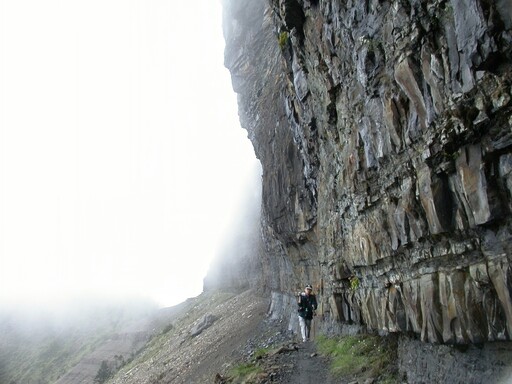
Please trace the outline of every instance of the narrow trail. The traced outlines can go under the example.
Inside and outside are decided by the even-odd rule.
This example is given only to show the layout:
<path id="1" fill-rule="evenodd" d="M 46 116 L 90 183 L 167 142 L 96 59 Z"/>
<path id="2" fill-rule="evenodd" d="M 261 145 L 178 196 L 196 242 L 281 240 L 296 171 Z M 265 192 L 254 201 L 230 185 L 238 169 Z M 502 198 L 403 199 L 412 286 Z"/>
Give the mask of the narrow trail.
<path id="1" fill-rule="evenodd" d="M 330 379 L 328 372 L 329 364 L 327 360 L 317 354 L 315 346 L 313 342 L 307 342 L 299 346 L 299 350 L 291 356 L 294 360 L 293 367 L 290 372 L 290 377 L 284 379 L 287 379 L 286 383 L 307 384 L 318 384 L 323 383 L 330 384 L 335 382 Z"/>
<path id="2" fill-rule="evenodd" d="M 332 384 L 336 382 L 329 373 L 329 369 L 330 363 L 328 359 L 323 357 L 318 353 L 314 341 L 308 341 L 307 343 L 298 343 L 299 349 L 296 355 L 295 367 L 292 371 L 289 383 L 306 384 Z M 312 339 L 314 340 L 317 333 L 318 322 L 313 320 L 311 332 Z"/>
<path id="3" fill-rule="evenodd" d="M 332 384 L 344 382 L 332 377 L 329 372 L 330 362 L 328 358 L 322 356 L 318 353 L 316 345 L 314 341 L 310 341 L 303 343 L 299 335 L 295 335 L 289 352 L 276 355 L 277 359 L 273 363 L 280 367 L 278 380 L 280 384 Z M 314 340 L 317 333 L 317 322 L 313 322 L 311 333 L 312 340 Z"/>

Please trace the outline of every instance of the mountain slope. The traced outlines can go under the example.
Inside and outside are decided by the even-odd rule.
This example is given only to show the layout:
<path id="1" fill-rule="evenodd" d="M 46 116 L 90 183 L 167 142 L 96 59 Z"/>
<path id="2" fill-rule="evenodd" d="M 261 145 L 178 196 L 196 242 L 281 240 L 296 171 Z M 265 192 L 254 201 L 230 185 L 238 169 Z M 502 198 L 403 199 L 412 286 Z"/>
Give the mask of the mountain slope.
<path id="1" fill-rule="evenodd" d="M 51 383 L 69 383 L 92 382 L 103 360 L 119 364 L 134 355 L 147 341 L 155 331 L 165 325 L 173 315 L 169 310 L 158 311 L 156 307 L 150 303 L 133 300 L 129 303 L 97 302 L 87 302 L 83 299 L 79 304 L 71 302 L 66 310 L 39 310 L 35 308 L 28 308 L 22 311 L 13 311 L 0 314 L 0 383 L 40 384 Z M 83 364 L 87 361 L 88 368 Z M 114 352 L 109 355 L 108 350 Z"/>
<path id="2" fill-rule="evenodd" d="M 242 350 L 248 339 L 261 331 L 259 326 L 267 309 L 269 300 L 256 292 L 249 290 L 238 295 L 224 292 L 206 292 L 194 299 L 190 299 L 185 310 L 172 322 L 172 327 L 166 332 L 152 339 L 146 348 L 129 364 L 121 369 L 109 383 L 115 384 L 186 383 L 201 383 L 212 382 L 216 374 L 225 371 L 231 363 L 241 356 Z"/>

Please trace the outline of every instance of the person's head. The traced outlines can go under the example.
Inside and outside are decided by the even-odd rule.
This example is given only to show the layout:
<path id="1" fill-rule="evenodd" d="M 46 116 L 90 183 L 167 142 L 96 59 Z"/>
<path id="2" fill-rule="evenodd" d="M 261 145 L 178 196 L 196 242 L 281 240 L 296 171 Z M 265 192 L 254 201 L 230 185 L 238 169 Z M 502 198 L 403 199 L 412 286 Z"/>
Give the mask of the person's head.
<path id="1" fill-rule="evenodd" d="M 305 290 L 306 294 L 309 294 L 307 295 L 311 294 L 312 290 L 312 287 L 309 283 L 307 286 L 306 284 Z"/>

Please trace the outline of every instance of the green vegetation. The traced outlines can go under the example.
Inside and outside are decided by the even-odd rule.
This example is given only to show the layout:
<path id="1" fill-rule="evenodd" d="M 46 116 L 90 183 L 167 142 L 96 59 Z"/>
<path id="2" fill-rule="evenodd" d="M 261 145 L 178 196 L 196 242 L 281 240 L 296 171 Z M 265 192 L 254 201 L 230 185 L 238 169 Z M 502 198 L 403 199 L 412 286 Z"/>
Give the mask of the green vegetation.
<path id="1" fill-rule="evenodd" d="M 260 366 L 261 360 L 268 356 L 271 352 L 271 348 L 258 348 L 254 353 L 251 361 L 241 363 L 233 367 L 229 370 L 228 377 L 229 382 L 234 383 L 248 383 L 257 382 L 257 377 L 265 370 Z"/>
<path id="2" fill-rule="evenodd" d="M 50 311 L 46 313 L 37 311 L 27 312 L 29 316 L 22 313 L 0 313 L 0 332 L 2 339 L 0 346 L 0 383 L 51 383 L 55 382 L 64 375 L 84 358 L 108 340 L 125 325 L 153 310 L 153 304 L 136 302 L 131 305 L 125 305 L 121 303 L 107 302 L 93 303 L 86 302 L 79 308 L 75 308 L 71 303 L 69 307 L 54 315 Z M 113 371 L 124 365 L 125 361 L 124 356 L 114 356 L 115 361 L 110 364 L 109 368 Z"/>
<path id="3" fill-rule="evenodd" d="M 323 355 L 331 358 L 331 373 L 336 376 L 340 377 L 344 377 L 363 374 L 369 378 L 375 378 L 377 383 L 398 383 L 396 364 L 397 357 L 396 352 L 397 347 L 396 338 L 392 337 L 382 337 L 374 335 L 362 335 L 331 338 L 322 335 L 316 340 L 318 351 Z"/>
<path id="4" fill-rule="evenodd" d="M 257 350 L 256 350 L 254 354 L 254 358 L 256 359 L 260 359 L 266 356 L 269 352 L 269 348 L 261 348 Z"/>
<path id="5" fill-rule="evenodd" d="M 359 277 L 353 276 L 349 279 L 350 281 L 350 290 L 354 291 L 359 287 L 360 283 Z"/>
<path id="6" fill-rule="evenodd" d="M 112 369 L 108 365 L 107 361 L 103 360 L 100 367 L 94 380 L 94 383 L 102 384 L 106 382 L 112 375 L 113 373 Z"/>
<path id="7" fill-rule="evenodd" d="M 278 39 L 278 43 L 281 50 L 285 47 L 288 41 L 289 35 L 290 34 L 286 31 L 284 31 L 280 33 Z"/>
<path id="8" fill-rule="evenodd" d="M 229 376 L 232 381 L 237 383 L 244 382 L 250 382 L 258 376 L 262 371 L 261 367 L 257 365 L 257 364 L 253 362 L 247 363 L 242 363 L 232 368 L 229 373 Z"/>
<path id="9" fill-rule="evenodd" d="M 70 330 L 58 336 L 49 331 L 44 335 L 35 334 L 23 335 L 12 333 L 5 337 L 5 342 L 1 347 L 0 358 L 3 363 L 3 372 L 0 372 L 0 383 L 13 381 L 21 383 L 26 382 L 54 382 L 65 373 L 106 338 L 106 334 L 96 330 L 98 334 L 82 333 L 76 330 Z"/>

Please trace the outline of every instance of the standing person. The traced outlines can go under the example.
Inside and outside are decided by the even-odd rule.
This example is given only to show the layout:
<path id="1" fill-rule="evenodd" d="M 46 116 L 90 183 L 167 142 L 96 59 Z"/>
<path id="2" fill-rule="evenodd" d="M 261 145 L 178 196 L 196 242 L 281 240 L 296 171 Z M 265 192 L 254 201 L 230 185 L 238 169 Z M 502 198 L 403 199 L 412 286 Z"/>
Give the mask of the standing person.
<path id="1" fill-rule="evenodd" d="M 308 284 L 305 288 L 305 290 L 299 294 L 298 303 L 298 307 L 299 321 L 303 342 L 305 342 L 309 339 L 311 327 L 312 320 L 316 313 L 315 312 L 317 308 L 317 301 L 315 296 L 312 292 L 312 286 Z"/>

